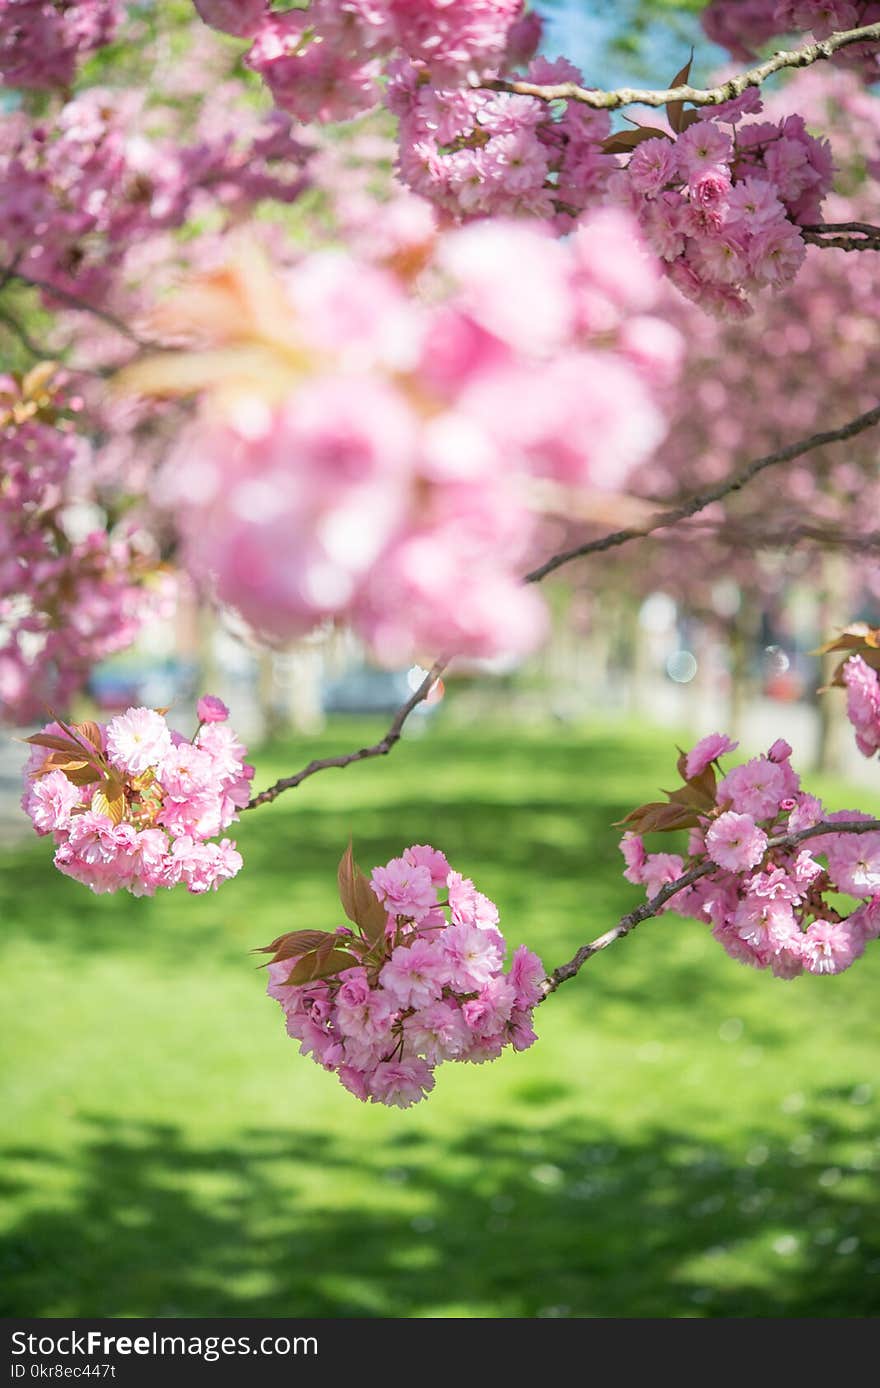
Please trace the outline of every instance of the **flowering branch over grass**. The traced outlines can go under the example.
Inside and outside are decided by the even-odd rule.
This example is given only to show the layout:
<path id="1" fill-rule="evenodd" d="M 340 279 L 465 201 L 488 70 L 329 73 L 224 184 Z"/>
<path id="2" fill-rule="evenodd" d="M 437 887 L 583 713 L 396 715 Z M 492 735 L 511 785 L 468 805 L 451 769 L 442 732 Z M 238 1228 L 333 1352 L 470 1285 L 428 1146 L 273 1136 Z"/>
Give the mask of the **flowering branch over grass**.
<path id="1" fill-rule="evenodd" d="M 253 809 L 273 801 L 284 791 L 299 786 L 304 780 L 320 771 L 335 767 L 340 769 L 359 761 L 388 754 L 400 739 L 405 722 L 416 707 L 427 699 L 448 662 L 444 660 L 437 660 L 412 696 L 398 710 L 386 734 L 377 743 L 351 753 L 329 758 L 314 760 L 300 771 L 277 782 L 251 799 L 244 809 Z"/>
<path id="2" fill-rule="evenodd" d="M 608 91 L 585 88 L 571 81 L 548 85 L 510 79 L 499 78 L 475 84 L 489 89 L 551 102 L 561 100 L 575 101 L 597 110 L 615 110 L 632 105 L 659 107 L 687 102 L 694 106 L 716 106 L 735 99 L 751 88 L 758 87 L 768 78 L 781 70 L 803 68 L 833 57 L 839 50 L 857 43 L 880 42 L 880 22 L 841 32 L 794 50 L 780 50 L 767 60 L 710 89 L 697 88 L 685 83 L 661 90 L 624 88 Z"/>
<path id="3" fill-rule="evenodd" d="M 558 967 L 546 981 L 543 1001 L 558 989 L 561 984 L 574 977 L 590 959 L 613 943 L 629 934 L 642 922 L 660 914 L 672 897 L 718 869 L 714 861 L 705 861 L 662 887 L 652 898 L 620 919 L 616 925 L 579 949 L 571 960 Z M 814 837 L 830 834 L 863 834 L 880 830 L 880 819 L 863 821 L 825 822 L 768 840 L 767 849 L 788 849 Z"/>

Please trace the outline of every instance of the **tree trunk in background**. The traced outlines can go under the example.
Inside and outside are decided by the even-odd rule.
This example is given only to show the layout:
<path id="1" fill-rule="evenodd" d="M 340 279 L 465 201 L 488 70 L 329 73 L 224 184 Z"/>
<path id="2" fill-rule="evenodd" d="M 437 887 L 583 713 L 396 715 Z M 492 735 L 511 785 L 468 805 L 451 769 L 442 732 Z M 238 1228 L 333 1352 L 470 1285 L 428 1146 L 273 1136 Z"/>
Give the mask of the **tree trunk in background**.
<path id="1" fill-rule="evenodd" d="M 850 586 L 847 574 L 846 562 L 842 554 L 828 553 L 822 556 L 822 580 L 817 602 L 817 620 L 820 644 L 848 623 Z M 846 727 L 845 702 L 840 694 L 816 694 L 814 698 L 816 713 L 816 741 L 814 770 L 820 772 L 839 772 L 841 768 L 844 731 Z M 827 686 L 840 659 L 839 654 L 821 656 L 820 685 Z"/>
<path id="2" fill-rule="evenodd" d="M 740 738 L 744 728 L 744 721 L 748 705 L 757 692 L 755 678 L 752 667 L 760 621 L 760 605 L 754 601 L 744 591 L 740 608 L 731 620 L 729 630 L 730 666 L 729 718 L 730 731 L 734 738 Z"/>

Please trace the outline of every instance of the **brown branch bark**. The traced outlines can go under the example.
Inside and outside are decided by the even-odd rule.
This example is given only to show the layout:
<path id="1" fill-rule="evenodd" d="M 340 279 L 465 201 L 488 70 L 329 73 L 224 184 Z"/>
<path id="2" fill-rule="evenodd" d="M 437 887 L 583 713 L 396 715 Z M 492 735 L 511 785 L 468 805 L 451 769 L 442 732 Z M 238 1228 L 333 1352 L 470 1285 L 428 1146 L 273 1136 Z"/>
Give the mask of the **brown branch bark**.
<path id="1" fill-rule="evenodd" d="M 595 109 L 615 110 L 628 105 L 664 106 L 671 103 L 686 102 L 694 106 L 719 105 L 740 95 L 751 87 L 758 87 L 768 78 L 781 70 L 803 68 L 830 58 L 838 51 L 852 44 L 880 42 L 880 23 L 844 31 L 794 50 L 780 50 L 767 60 L 713 88 L 704 89 L 685 84 L 662 90 L 623 88 L 607 91 L 584 88 L 573 82 L 545 85 L 520 80 L 499 78 L 474 84 L 493 90 L 534 97 L 545 101 L 568 100 L 582 103 Z"/>
<path id="2" fill-rule="evenodd" d="M 59 353 L 35 341 L 15 315 L 0 304 L 0 324 L 19 341 L 29 355 L 36 360 L 53 361 L 59 359 Z M 112 374 L 111 368 L 97 368 L 77 365 L 73 363 L 65 363 L 66 369 L 73 373 L 105 378 Z"/>
<path id="3" fill-rule="evenodd" d="M 285 790 L 295 788 L 312 775 L 329 768 L 344 768 L 356 762 L 388 754 L 400 739 L 405 722 L 416 707 L 426 699 L 448 662 L 444 660 L 437 660 L 416 691 L 397 712 L 388 730 L 379 742 L 350 753 L 328 758 L 314 760 L 298 772 L 277 782 L 251 799 L 245 809 L 253 809 L 273 801 Z"/>
<path id="4" fill-rule="evenodd" d="M 853 221 L 852 222 L 810 224 L 804 225 L 800 228 L 803 239 L 810 244 L 825 247 L 839 248 L 847 251 L 880 250 L 880 227 L 865 223 Z"/>
<path id="5" fill-rule="evenodd" d="M 692 524 L 683 525 L 678 534 L 687 537 L 707 538 L 730 545 L 748 546 L 754 549 L 783 549 L 787 551 L 802 543 L 814 545 L 824 550 L 843 550 L 863 554 L 872 554 L 880 551 L 880 529 L 858 533 L 839 529 L 833 526 L 816 524 L 796 524 L 786 529 L 769 530 L 759 528 L 750 523 L 722 520 L 716 524 L 695 518 Z"/>
<path id="6" fill-rule="evenodd" d="M 125 322 L 114 314 L 81 298 L 72 292 L 44 281 L 33 278 L 13 269 L 6 274 L 4 282 L 13 279 L 55 299 L 72 309 L 92 315 L 141 348 L 153 351 L 162 351 L 167 350 L 160 344 L 143 338 Z"/>
<path id="7" fill-rule="evenodd" d="M 655 896 L 620 919 L 616 925 L 579 949 L 571 959 L 559 967 L 545 980 L 543 1002 L 566 981 L 575 976 L 590 959 L 613 943 L 629 934 L 642 922 L 657 915 L 668 902 L 681 891 L 718 869 L 712 861 L 705 861 L 662 888 Z M 808 839 L 831 833 L 849 833 L 860 834 L 880 830 L 880 820 L 860 821 L 826 822 L 785 835 L 781 835 L 769 840 L 767 848 L 791 848 Z"/>
<path id="8" fill-rule="evenodd" d="M 771 467 L 794 460 L 818 448 L 849 439 L 880 423 L 880 404 L 837 429 L 820 432 L 748 463 L 724 481 L 695 494 L 680 505 L 660 512 L 644 526 L 619 530 L 552 556 L 524 577 L 526 582 L 538 582 L 571 560 L 615 548 L 692 517 L 710 505 L 739 490 L 761 473 Z"/>
<path id="9" fill-rule="evenodd" d="M 697 494 L 676 508 L 661 512 L 644 527 L 617 531 L 553 556 L 523 578 L 526 583 L 537 582 L 572 560 L 620 546 L 691 517 L 714 502 L 740 489 L 767 468 L 796 458 L 818 447 L 850 438 L 880 422 L 880 404 L 871 410 L 835 430 L 822 432 L 750 463 L 724 482 Z M 372 746 L 331 758 L 314 760 L 297 773 L 282 779 L 253 798 L 245 808 L 252 809 L 275 800 L 285 790 L 294 788 L 319 771 L 335 767 L 341 768 L 372 757 L 387 755 L 400 738 L 403 727 L 410 714 L 426 697 L 451 657 L 437 661 L 418 690 L 398 711 L 388 731 L 380 741 Z"/>

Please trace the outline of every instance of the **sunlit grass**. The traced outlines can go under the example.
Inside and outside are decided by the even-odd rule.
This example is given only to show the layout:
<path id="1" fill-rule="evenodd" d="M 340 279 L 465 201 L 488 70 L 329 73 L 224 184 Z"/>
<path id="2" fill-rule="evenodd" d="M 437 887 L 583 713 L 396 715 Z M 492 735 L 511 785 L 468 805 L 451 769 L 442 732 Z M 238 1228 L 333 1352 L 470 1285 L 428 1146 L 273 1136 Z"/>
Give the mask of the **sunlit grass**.
<path id="1" fill-rule="evenodd" d="M 248 951 L 286 929 L 338 924 L 334 868 L 350 832 L 363 865 L 383 861 L 410 842 L 435 842 L 499 904 L 510 943 L 527 942 L 553 967 L 636 902 L 636 892 L 621 879 L 613 820 L 668 781 L 670 737 L 648 731 L 447 732 L 439 725 L 397 747 L 392 758 L 324 774 L 236 826 L 247 870 L 209 900 L 168 893 L 151 901 L 95 897 L 51 870 L 47 843 L 34 841 L 0 858 L 2 938 L 3 1164 L 0 1173 L 0 1295 L 6 1315 L 776 1316 L 870 1315 L 880 1307 L 880 1232 L 875 1195 L 880 1154 L 875 1086 L 880 950 L 842 977 L 782 983 L 732 964 L 699 926 L 664 917 L 596 959 L 538 1013 L 539 1045 L 486 1067 L 444 1066 L 430 1101 L 406 1113 L 361 1106 L 294 1048 Z M 375 729 L 340 724 L 321 743 L 273 749 L 260 758 L 260 784 L 320 753 L 355 746 Z M 853 802 L 844 787 L 822 786 L 832 808 Z"/>

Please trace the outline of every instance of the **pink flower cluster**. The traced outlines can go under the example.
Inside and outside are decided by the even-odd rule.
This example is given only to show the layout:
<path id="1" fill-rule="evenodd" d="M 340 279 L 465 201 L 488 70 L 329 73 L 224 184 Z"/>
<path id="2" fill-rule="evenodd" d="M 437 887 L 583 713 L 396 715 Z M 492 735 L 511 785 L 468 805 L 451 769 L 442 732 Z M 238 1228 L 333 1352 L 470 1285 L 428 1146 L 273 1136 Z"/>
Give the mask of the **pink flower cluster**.
<path id="1" fill-rule="evenodd" d="M 842 670 L 842 679 L 846 688 L 846 700 L 847 716 L 854 728 L 859 751 L 866 757 L 873 757 L 880 749 L 880 679 L 877 672 L 858 654 L 847 659 Z"/>
<path id="2" fill-rule="evenodd" d="M 128 645 L 156 605 L 142 584 L 149 565 L 135 536 L 93 529 L 79 539 L 70 533 L 71 474 L 82 441 L 63 424 L 19 413 L 29 408 L 13 378 L 0 377 L 0 722 L 26 723 L 48 705 L 64 707 L 96 662 Z"/>
<path id="3" fill-rule="evenodd" d="M 794 114 L 776 122 L 743 120 L 745 114 L 757 114 L 763 106 L 755 88 L 744 95 L 724 105 L 704 111 L 673 139 L 661 134 L 641 142 L 629 158 L 626 170 L 612 180 L 612 193 L 634 212 L 647 240 L 664 263 L 670 279 L 684 295 L 718 316 L 742 317 L 752 311 L 748 297 L 767 287 L 779 290 L 794 279 L 807 251 L 797 224 L 821 221 L 821 202 L 831 186 L 833 167 L 829 143 L 809 135 L 802 117 Z"/>
<path id="4" fill-rule="evenodd" d="M 773 843 L 776 839 L 826 823 L 854 824 L 871 818 L 855 810 L 827 814 L 819 800 L 801 790 L 799 778 L 790 765 L 791 747 L 780 739 L 767 752 L 717 778 L 717 758 L 737 746 L 721 734 L 712 734 L 678 762 L 685 785 L 670 797 L 668 805 L 643 806 L 624 821 L 644 830 L 689 829 L 687 855 L 647 852 L 640 832 L 626 832 L 621 845 L 626 862 L 625 878 L 646 887 L 648 899 L 695 867 L 711 864 L 711 870 L 672 896 L 663 907 L 711 925 L 713 935 L 731 957 L 787 980 L 802 973 L 837 974 L 849 967 L 880 934 L 880 832 L 822 833 L 795 844 Z M 859 903 L 846 914 L 839 895 L 854 897 Z"/>
<path id="5" fill-rule="evenodd" d="M 65 103 L 52 124 L 32 120 L 22 111 L 5 115 L 0 125 L 0 175 L 5 189 L 0 212 L 0 258 L 25 276 L 95 302 L 106 302 L 117 286 L 125 256 L 146 238 L 182 225 L 209 189 L 213 204 L 234 208 L 268 198 L 293 202 L 303 192 L 306 151 L 294 138 L 290 118 L 276 111 L 259 121 L 245 121 L 245 139 L 228 129 L 193 142 L 170 135 L 147 137 L 141 133 L 148 120 L 143 93 L 91 87 Z"/>
<path id="6" fill-rule="evenodd" d="M 703 27 L 709 38 L 728 50 L 734 58 L 745 61 L 752 60 L 768 41 L 777 35 L 811 32 L 817 40 L 833 34 L 876 23 L 880 18 L 880 5 L 874 0 L 712 0 L 701 16 Z M 876 45 L 858 43 L 841 50 L 831 60 L 839 65 L 854 68 L 868 81 L 876 81 L 880 73 L 880 55 Z"/>
<path id="7" fill-rule="evenodd" d="M 48 89 L 69 87 L 74 78 L 79 61 L 90 53 L 110 42 L 122 14 L 122 0 L 32 0 L 0 0 L 0 86 L 29 89 Z"/>
<path id="8" fill-rule="evenodd" d="M 152 896 L 157 889 L 184 885 L 190 893 L 200 894 L 235 876 L 243 864 L 234 842 L 226 838 L 209 843 L 238 817 L 237 811 L 248 803 L 253 769 L 244 762 L 245 749 L 225 722 L 228 712 L 220 701 L 210 696 L 199 703 L 200 726 L 192 742 L 171 729 L 161 713 L 147 708 L 132 708 L 103 725 L 89 722 L 68 726 L 54 721 L 28 740 L 33 745 L 26 768 L 22 805 L 39 835 L 52 834 L 56 845 L 54 861 L 59 870 L 99 894 L 125 889 L 136 896 Z"/>
<path id="9" fill-rule="evenodd" d="M 399 57 L 416 65 L 420 73 L 434 81 L 459 81 L 472 72 L 496 71 L 522 50 L 524 43 L 537 43 L 534 21 L 523 14 L 523 0 L 315 0 L 306 8 L 271 13 L 267 0 L 195 0 L 197 12 L 211 26 L 253 41 L 244 61 L 265 80 L 277 104 L 303 121 L 344 121 L 378 104 L 382 95 L 380 81 L 390 62 Z"/>
<path id="10" fill-rule="evenodd" d="M 350 622 L 385 664 L 434 650 L 479 657 L 528 651 L 544 633 L 544 604 L 522 581 L 543 510 L 567 510 L 576 494 L 621 490 L 631 469 L 654 449 L 664 433 L 654 388 L 675 370 L 679 339 L 649 313 L 656 292 L 655 275 L 623 214 L 607 211 L 565 243 L 518 223 L 481 223 L 440 237 L 418 294 L 389 272 L 340 253 L 312 254 L 281 281 L 260 289 L 247 277 L 232 306 L 222 303 L 229 284 L 181 295 L 179 330 L 222 332 L 224 374 L 208 386 L 202 415 L 167 463 L 161 494 L 184 538 L 186 565 L 259 630 L 284 640 L 333 618 Z M 135 388 L 170 390 L 193 379 L 169 353 L 130 377 Z M 247 326 L 248 304 L 272 300 L 278 324 Z"/>
<path id="11" fill-rule="evenodd" d="M 399 118 L 399 172 L 404 183 L 458 220 L 487 215 L 529 215 L 553 222 L 557 232 L 569 232 L 576 218 L 602 198 L 617 161 L 602 149 L 611 129 L 608 114 L 574 102 L 564 103 L 561 112 L 551 104 L 531 97 L 459 88 L 445 91 L 423 83 L 416 65 L 397 64 L 389 84 L 387 102 Z M 583 83 L 582 73 L 564 58 L 551 62 L 537 57 L 527 66 L 527 80 L 540 84 Z"/>
<path id="12" fill-rule="evenodd" d="M 300 1043 L 300 1051 L 325 1069 L 336 1073 L 343 1086 L 361 1100 L 406 1108 L 426 1097 L 435 1084 L 434 1071 L 443 1060 L 481 1063 L 498 1058 L 507 1045 L 522 1052 L 537 1039 L 531 1025 L 533 1009 L 543 996 L 544 969 L 539 958 L 522 945 L 515 951 L 509 972 L 502 972 L 507 945 L 498 927 L 498 909 L 432 847 L 417 844 L 373 873 L 369 890 L 381 905 L 377 931 L 371 936 L 346 926 L 327 937 L 339 955 L 331 974 L 306 982 L 289 981 L 301 966 L 284 945 L 285 937 L 275 943 L 282 957 L 270 963 L 268 991 L 284 1008 L 288 1034 Z"/>

